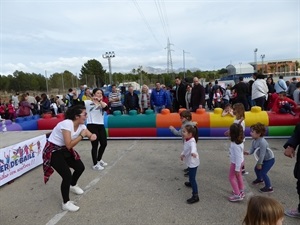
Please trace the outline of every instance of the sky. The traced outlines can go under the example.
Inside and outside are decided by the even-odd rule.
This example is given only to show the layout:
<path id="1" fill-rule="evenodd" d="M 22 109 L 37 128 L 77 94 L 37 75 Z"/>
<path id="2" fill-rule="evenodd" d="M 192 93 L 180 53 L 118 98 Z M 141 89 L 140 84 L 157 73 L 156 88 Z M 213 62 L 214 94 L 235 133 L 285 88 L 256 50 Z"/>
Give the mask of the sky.
<path id="1" fill-rule="evenodd" d="M 265 55 L 263 61 L 291 59 L 300 59 L 300 0 L 238 0 L 233 1 L 225 0 L 118 0 L 0 0 L 0 75 L 7 75 L 17 70 L 29 73 L 46 74 L 60 73 L 66 70 L 79 75 L 81 67 L 89 60 L 94 59 L 99 61 L 105 70 L 109 70 L 108 59 L 102 57 L 105 52 L 114 51 L 115 57 L 111 59 L 112 72 L 128 73 L 140 66 L 166 69 L 168 58 L 168 38 L 173 70 L 197 68 L 201 70 L 217 70 L 223 68 L 230 64 L 236 65 L 254 62 L 255 56 L 254 49 L 258 49 L 256 54 L 258 62 L 261 62 L 261 55 Z"/>

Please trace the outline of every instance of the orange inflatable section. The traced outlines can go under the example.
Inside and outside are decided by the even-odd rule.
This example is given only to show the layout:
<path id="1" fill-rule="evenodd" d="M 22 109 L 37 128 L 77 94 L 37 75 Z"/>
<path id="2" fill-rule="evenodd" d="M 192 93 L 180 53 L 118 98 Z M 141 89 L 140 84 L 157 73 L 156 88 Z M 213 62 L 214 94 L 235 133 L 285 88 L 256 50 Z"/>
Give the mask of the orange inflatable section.
<path id="1" fill-rule="evenodd" d="M 156 128 L 169 128 L 169 126 L 177 127 L 181 127 L 180 112 L 186 110 L 186 109 L 181 108 L 178 113 L 170 113 L 169 109 L 163 109 L 160 114 L 157 114 L 156 117 Z M 197 127 L 209 127 L 210 125 L 210 120 L 209 122 L 210 116 L 209 118 L 209 113 L 206 112 L 205 109 L 196 109 L 198 110 L 194 113 L 192 113 L 192 121 L 197 122 Z"/>

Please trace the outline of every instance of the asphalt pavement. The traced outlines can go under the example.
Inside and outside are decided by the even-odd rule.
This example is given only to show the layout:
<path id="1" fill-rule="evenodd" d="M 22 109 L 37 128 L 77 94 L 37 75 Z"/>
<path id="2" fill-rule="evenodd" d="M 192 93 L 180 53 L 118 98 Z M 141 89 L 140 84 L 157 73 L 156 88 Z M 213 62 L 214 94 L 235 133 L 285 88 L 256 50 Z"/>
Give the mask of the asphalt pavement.
<path id="1" fill-rule="evenodd" d="M 83 224 L 124 225 L 134 224 L 149 225 L 161 224 L 186 225 L 191 224 L 206 225 L 241 225 L 246 212 L 247 200 L 253 195 L 264 195 L 258 191 L 260 186 L 254 186 L 250 184 L 255 178 L 254 169 L 255 161 L 254 156 L 245 156 L 246 169 L 249 173 L 244 178 L 246 189 L 246 197 L 243 201 L 234 203 L 228 201 L 227 199 L 231 192 L 231 188 L 228 178 L 229 169 L 228 140 L 199 140 L 197 144 L 201 162 L 197 174 L 200 202 L 190 205 L 185 202 L 191 195 L 191 190 L 183 185 L 186 180 L 183 170 L 186 166 L 178 159 L 182 148 L 182 140 L 109 140 L 103 159 L 109 164 L 104 171 L 92 171 L 91 146 L 89 141 L 85 140 L 79 143 L 76 148 L 86 168 L 78 183 L 85 190 L 84 194 L 80 196 L 70 193 L 71 200 L 76 201 L 80 208 L 78 212 L 66 212 L 61 209 L 60 176 L 55 172 L 45 186 L 43 182 L 43 176 L 42 165 L 17 178 L 13 183 L 0 187 L 0 225 L 22 225 L 26 224 L 35 225 L 79 225 Z M 296 160 L 284 157 L 282 146 L 286 139 L 268 139 L 270 146 L 273 150 L 276 158 L 275 164 L 269 173 L 274 189 L 274 193 L 264 194 L 274 198 L 281 202 L 285 208 L 296 207 L 298 200 L 296 190 L 296 182 L 292 172 Z M 300 220 L 285 217 L 284 225 L 300 225 Z M 247 139 L 245 143 L 245 149 L 249 148 L 251 140 Z"/>

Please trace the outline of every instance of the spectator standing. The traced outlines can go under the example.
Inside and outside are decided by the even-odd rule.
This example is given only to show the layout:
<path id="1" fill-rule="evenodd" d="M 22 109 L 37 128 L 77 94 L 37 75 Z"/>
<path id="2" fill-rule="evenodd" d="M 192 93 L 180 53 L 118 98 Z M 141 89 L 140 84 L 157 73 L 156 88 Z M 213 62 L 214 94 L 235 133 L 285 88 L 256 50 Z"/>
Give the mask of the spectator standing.
<path id="1" fill-rule="evenodd" d="M 266 103 L 266 107 L 264 107 L 268 110 L 271 110 L 273 106 L 274 102 L 278 96 L 278 94 L 276 92 L 275 88 L 275 84 L 272 77 L 271 76 L 267 78 L 268 94 L 268 98 Z"/>
<path id="2" fill-rule="evenodd" d="M 268 87 L 266 82 L 264 79 L 264 75 L 255 73 L 253 75 L 254 80 L 255 80 L 252 86 L 251 100 L 255 101 L 255 105 L 261 107 L 262 110 L 264 110 L 266 99 L 268 96 Z"/>
<path id="3" fill-rule="evenodd" d="M 285 152 L 284 150 L 284 155 L 290 158 L 294 158 L 296 154 L 296 150 L 297 152 L 296 161 L 293 173 L 295 178 L 297 179 L 296 187 L 298 196 L 298 203 L 299 201 L 297 208 L 293 209 L 287 209 L 284 214 L 290 217 L 291 217 L 300 219 L 300 152 L 299 148 L 300 140 L 300 123 L 298 123 L 295 128 L 294 132 L 292 135 L 284 145 L 283 148 L 284 146 Z"/>
<path id="4" fill-rule="evenodd" d="M 19 117 L 23 117 L 31 115 L 31 111 L 32 107 L 27 100 L 28 97 L 27 94 L 22 94 L 19 104 L 19 107 L 17 112 L 17 116 Z"/>
<path id="5" fill-rule="evenodd" d="M 179 77 L 176 77 L 175 80 L 176 85 L 175 90 L 174 108 L 174 111 L 177 112 L 178 112 L 180 108 L 186 108 L 185 96 L 186 90 L 186 86 L 183 82 Z"/>
<path id="6" fill-rule="evenodd" d="M 130 85 L 128 88 L 128 92 L 125 94 L 124 101 L 124 105 L 126 109 L 126 110 L 128 114 L 130 110 L 135 110 L 139 111 L 139 99 L 138 95 L 134 92 L 133 88 L 134 87 Z"/>
<path id="7" fill-rule="evenodd" d="M 296 85 L 296 88 L 293 93 L 293 98 L 295 103 L 299 106 L 300 104 L 300 83 L 299 81 Z"/>
<path id="8" fill-rule="evenodd" d="M 145 111 L 151 108 L 149 89 L 147 85 L 144 84 L 142 87 L 142 89 L 139 99 L 139 103 L 140 111 L 141 113 L 145 113 Z"/>
<path id="9" fill-rule="evenodd" d="M 191 84 L 187 84 L 186 87 L 185 102 L 186 100 L 186 109 L 191 111 L 192 110 L 191 103 L 191 98 L 192 86 Z"/>
<path id="10" fill-rule="evenodd" d="M 90 88 L 86 88 L 84 92 L 84 93 L 80 99 L 82 101 L 88 100 L 92 100 L 92 96 L 91 93 Z"/>
<path id="11" fill-rule="evenodd" d="M 153 108 L 155 113 L 160 113 L 162 109 L 166 108 L 167 102 L 167 96 L 166 92 L 162 89 L 160 83 L 158 82 L 157 81 L 155 85 L 156 87 L 152 90 L 150 99 L 151 103 L 151 105 Z"/>
<path id="12" fill-rule="evenodd" d="M 286 83 L 283 79 L 283 76 L 279 76 L 279 78 L 277 82 L 275 83 L 274 87 L 277 94 L 279 94 L 281 92 L 286 92 L 288 88 L 287 87 Z"/>
<path id="13" fill-rule="evenodd" d="M 239 82 L 233 86 L 232 90 L 235 90 L 236 96 L 235 103 L 241 103 L 243 104 L 246 111 L 248 110 L 248 106 L 247 97 L 249 93 L 248 92 L 248 87 L 246 83 L 244 83 L 243 78 L 244 77 L 239 77 Z"/>
<path id="14" fill-rule="evenodd" d="M 109 100 L 111 112 L 112 114 L 115 111 L 120 111 L 122 115 L 123 113 L 123 105 L 121 101 L 121 94 L 117 89 L 115 84 L 114 84 L 110 87 L 112 87 L 112 91 L 109 95 Z"/>
<path id="15" fill-rule="evenodd" d="M 11 99 L 13 100 L 13 104 L 16 110 L 17 108 L 18 110 L 19 104 L 19 92 L 15 92 L 17 93 L 14 95 L 12 95 Z"/>
<path id="16" fill-rule="evenodd" d="M 198 108 L 205 108 L 205 89 L 200 83 L 198 77 L 194 77 L 193 80 L 193 86 L 191 94 L 191 104 L 192 112 L 196 112 Z"/>
<path id="17" fill-rule="evenodd" d="M 293 81 L 289 84 L 287 92 L 287 97 L 292 98 L 290 99 L 294 100 L 293 94 L 297 87 L 296 86 L 298 82 L 295 76 L 294 78 L 293 76 L 292 80 Z"/>
<path id="18" fill-rule="evenodd" d="M 40 109 L 40 114 L 48 113 L 51 112 L 51 107 L 50 109 L 51 103 L 46 94 L 44 93 L 41 94 Z"/>

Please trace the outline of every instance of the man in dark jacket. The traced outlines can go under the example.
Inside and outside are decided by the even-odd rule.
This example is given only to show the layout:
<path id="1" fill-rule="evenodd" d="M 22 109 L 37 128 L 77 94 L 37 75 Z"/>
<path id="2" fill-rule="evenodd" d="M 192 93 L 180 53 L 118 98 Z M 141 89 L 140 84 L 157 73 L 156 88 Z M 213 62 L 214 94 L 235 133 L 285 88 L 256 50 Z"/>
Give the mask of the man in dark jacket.
<path id="1" fill-rule="evenodd" d="M 137 94 L 133 92 L 133 86 L 129 86 L 128 88 L 128 92 L 125 94 L 124 101 L 124 105 L 126 109 L 126 110 L 128 114 L 130 110 L 137 110 L 138 112 L 139 108 L 139 98 Z"/>
<path id="2" fill-rule="evenodd" d="M 244 106 L 245 110 L 248 110 L 248 104 L 247 97 L 249 93 L 248 94 L 248 89 L 249 89 L 247 84 L 243 82 L 243 77 L 239 77 L 239 83 L 235 84 L 232 89 L 233 91 L 234 89 L 237 94 L 237 96 L 235 102 L 238 103 L 242 103 Z"/>
<path id="3" fill-rule="evenodd" d="M 205 88 L 199 83 L 199 79 L 196 77 L 194 77 L 193 82 L 194 83 L 191 94 L 191 102 L 192 112 L 197 112 L 195 111 L 199 108 L 205 108 Z"/>
<path id="4" fill-rule="evenodd" d="M 185 95 L 186 91 L 186 87 L 182 81 L 179 77 L 176 77 L 175 79 L 176 87 L 175 91 L 174 106 L 174 112 L 179 112 L 177 111 L 181 108 L 186 108 Z"/>
<path id="5" fill-rule="evenodd" d="M 298 148 L 298 150 L 296 159 L 296 163 L 294 169 L 294 176 L 297 180 L 297 190 L 299 202 L 298 207 L 295 209 L 290 209 L 285 211 L 285 215 L 296 218 L 300 219 L 300 154 L 299 147 L 298 147 L 300 143 L 300 123 L 298 123 L 295 128 L 294 132 L 287 142 L 284 145 L 285 150 L 284 155 L 291 158 L 295 157 L 297 146 Z"/>

